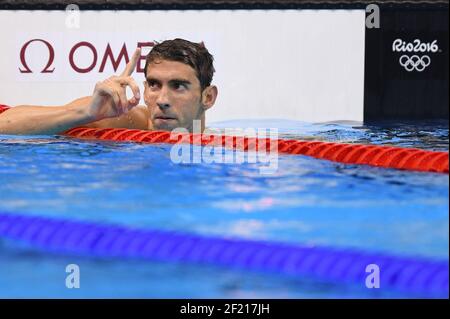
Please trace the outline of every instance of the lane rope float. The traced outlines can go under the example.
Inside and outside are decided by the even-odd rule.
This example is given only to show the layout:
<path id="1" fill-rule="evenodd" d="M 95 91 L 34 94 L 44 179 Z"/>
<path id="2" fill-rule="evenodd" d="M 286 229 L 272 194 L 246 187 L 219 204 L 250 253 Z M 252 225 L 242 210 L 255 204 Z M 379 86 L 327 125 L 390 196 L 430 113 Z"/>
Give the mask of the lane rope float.
<path id="1" fill-rule="evenodd" d="M 67 131 L 63 134 L 75 138 L 147 143 L 188 143 L 200 145 L 220 146 L 245 151 L 275 151 L 281 154 L 303 155 L 347 164 L 359 164 L 412 171 L 434 172 L 441 173 L 449 173 L 449 152 L 430 151 L 412 148 L 342 143 L 336 143 L 317 141 L 309 141 L 261 138 L 253 138 L 238 136 L 224 136 L 203 134 L 173 133 L 165 131 L 150 131 L 130 129 L 110 128 L 101 129 L 81 127 L 77 127 Z M 8 109 L 8 107 L 0 105 L 0 113 Z"/>
<path id="2" fill-rule="evenodd" d="M 448 297 L 449 284 L 448 279 L 449 268 L 448 261 L 442 261 L 394 256 L 339 248 L 305 246 L 264 241 L 220 238 L 171 231 L 136 229 L 123 226 L 101 224 L 90 222 L 57 219 L 46 217 L 36 217 L 6 213 L 0 213 L 0 238 L 18 241 L 47 252 L 103 258 L 137 259 L 155 261 L 202 264 L 206 264 L 244 270 L 273 273 L 296 277 L 306 276 L 339 284 L 352 284 L 364 287 L 368 275 L 366 267 L 370 265 L 378 265 L 380 272 L 380 286 L 386 289 L 391 289 L 431 297 Z"/>
<path id="3" fill-rule="evenodd" d="M 125 129 L 100 129 L 79 127 L 69 130 L 64 134 L 75 138 L 138 142 L 143 143 L 189 143 L 199 145 L 220 146 L 245 151 L 257 151 L 261 150 L 276 151 L 282 154 L 303 155 L 348 164 L 362 164 L 380 167 L 416 171 L 449 173 L 449 157 L 448 152 L 441 152 L 429 151 L 412 148 L 391 147 L 385 146 L 338 143 L 276 139 L 266 139 L 243 137 L 178 133 L 174 135 L 166 131 L 149 131 Z"/>

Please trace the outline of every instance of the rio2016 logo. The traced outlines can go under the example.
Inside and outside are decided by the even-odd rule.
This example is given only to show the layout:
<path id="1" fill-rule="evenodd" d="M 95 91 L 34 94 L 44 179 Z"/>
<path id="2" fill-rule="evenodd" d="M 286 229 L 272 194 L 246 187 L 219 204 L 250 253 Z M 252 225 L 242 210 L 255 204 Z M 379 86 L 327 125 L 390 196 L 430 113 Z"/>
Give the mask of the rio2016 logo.
<path id="1" fill-rule="evenodd" d="M 425 70 L 431 63 L 430 53 L 435 53 L 439 51 L 439 47 L 436 40 L 427 43 L 420 40 L 416 39 L 412 42 L 406 42 L 401 39 L 395 39 L 392 44 L 392 51 L 395 52 L 406 53 L 400 56 L 399 63 L 406 71 L 410 72 L 414 71 L 421 72 Z M 408 55 L 407 53 L 415 53 L 412 55 Z M 427 54 L 422 54 L 424 53 L 429 53 Z"/>

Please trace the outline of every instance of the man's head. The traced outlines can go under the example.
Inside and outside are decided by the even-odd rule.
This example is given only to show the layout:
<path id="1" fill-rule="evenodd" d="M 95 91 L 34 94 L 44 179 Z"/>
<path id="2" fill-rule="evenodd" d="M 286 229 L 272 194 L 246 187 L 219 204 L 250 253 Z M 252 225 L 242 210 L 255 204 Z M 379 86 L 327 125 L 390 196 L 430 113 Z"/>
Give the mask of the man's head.
<path id="1" fill-rule="evenodd" d="M 217 88 L 211 84 L 214 71 L 213 62 L 213 57 L 203 45 L 180 39 L 165 41 L 156 45 L 147 56 L 144 72 L 146 76 L 144 98 L 146 104 L 150 112 L 151 127 L 156 130 L 171 130 L 177 127 L 183 127 L 192 131 L 193 120 L 201 120 L 203 131 L 205 120 L 205 111 L 214 105 L 217 94 Z"/>

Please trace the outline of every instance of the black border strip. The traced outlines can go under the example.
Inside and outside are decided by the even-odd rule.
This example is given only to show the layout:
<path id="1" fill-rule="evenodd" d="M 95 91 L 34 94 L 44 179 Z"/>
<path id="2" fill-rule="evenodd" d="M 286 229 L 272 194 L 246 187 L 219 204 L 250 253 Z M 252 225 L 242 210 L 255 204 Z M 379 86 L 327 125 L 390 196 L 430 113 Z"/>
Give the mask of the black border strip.
<path id="1" fill-rule="evenodd" d="M 385 306 L 398 308 L 406 317 L 414 315 L 429 318 L 431 313 L 445 311 L 448 307 L 448 299 L 358 299 L 341 299 L 337 298 L 331 299 L 97 299 L 90 299 L 40 299 L 0 300 L 1 310 L 10 308 L 16 314 L 28 314 L 29 309 L 47 311 L 52 308 L 53 313 L 63 313 L 70 309 L 71 314 L 83 316 L 87 313 L 83 306 L 98 306 L 102 312 L 109 311 L 128 317 L 135 315 L 141 316 L 143 312 L 148 314 L 148 318 L 155 317 L 180 318 L 186 319 L 193 318 L 207 318 L 207 315 L 183 314 L 179 312 L 180 306 L 190 303 L 196 305 L 219 305 L 225 303 L 234 303 L 238 304 L 251 303 L 270 303 L 270 313 L 266 315 L 244 314 L 214 315 L 208 318 L 255 318 L 260 319 L 290 317 L 285 314 L 302 314 L 309 310 L 318 316 L 322 314 L 325 315 L 329 312 L 333 316 L 339 313 L 351 318 L 361 317 L 360 313 L 370 310 L 371 314 L 383 319 L 390 310 L 386 310 Z M 362 312 L 357 311 L 362 308 Z"/>
<path id="2" fill-rule="evenodd" d="M 386 9 L 406 8 L 411 9 L 443 8 L 448 10 L 449 6 L 449 1 L 407 1 L 403 2 L 395 1 L 390 2 L 364 1 L 308 2 L 304 1 L 268 2 L 267 1 L 261 2 L 256 1 L 246 2 L 238 2 L 214 1 L 208 2 L 204 1 L 198 2 L 171 2 L 165 3 L 161 2 L 133 3 L 84 3 L 76 4 L 76 0 L 71 2 L 78 5 L 80 10 L 116 10 L 120 11 L 125 10 L 267 10 L 312 9 L 363 9 L 370 3 L 376 4 Z M 64 10 L 70 2 L 64 3 L 55 3 L 51 2 L 45 3 L 26 2 L 26 3 L 18 1 L 14 2 L 0 1 L 0 10 Z"/>

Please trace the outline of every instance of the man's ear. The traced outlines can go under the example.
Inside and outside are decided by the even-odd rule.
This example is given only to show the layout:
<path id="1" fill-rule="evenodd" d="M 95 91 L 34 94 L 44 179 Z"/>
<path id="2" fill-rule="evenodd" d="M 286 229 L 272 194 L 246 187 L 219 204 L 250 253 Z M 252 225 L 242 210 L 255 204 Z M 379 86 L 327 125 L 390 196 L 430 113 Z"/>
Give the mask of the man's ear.
<path id="1" fill-rule="evenodd" d="M 202 93 L 202 103 L 204 110 L 206 110 L 212 107 L 214 104 L 216 100 L 218 94 L 218 90 L 216 86 L 209 86 L 205 88 Z"/>

